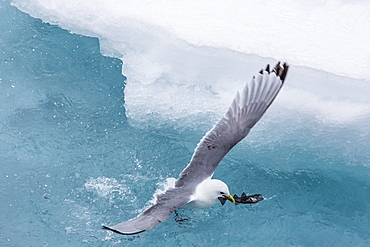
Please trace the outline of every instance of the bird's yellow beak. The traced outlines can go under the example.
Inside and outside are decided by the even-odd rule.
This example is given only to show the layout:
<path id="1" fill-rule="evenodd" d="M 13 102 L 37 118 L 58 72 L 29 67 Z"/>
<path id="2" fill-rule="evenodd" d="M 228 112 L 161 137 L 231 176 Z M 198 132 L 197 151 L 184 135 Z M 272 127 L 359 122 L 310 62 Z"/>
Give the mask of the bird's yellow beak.
<path id="1" fill-rule="evenodd" d="M 223 197 L 228 198 L 226 199 L 230 200 L 234 205 L 236 201 L 235 200 L 233 197 L 234 196 L 228 195 L 223 195 Z"/>

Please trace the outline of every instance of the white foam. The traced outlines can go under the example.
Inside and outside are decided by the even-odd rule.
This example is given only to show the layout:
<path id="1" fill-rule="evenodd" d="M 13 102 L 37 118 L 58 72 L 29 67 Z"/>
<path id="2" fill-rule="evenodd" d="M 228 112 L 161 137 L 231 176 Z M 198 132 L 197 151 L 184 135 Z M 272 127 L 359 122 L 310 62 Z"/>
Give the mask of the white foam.
<path id="1" fill-rule="evenodd" d="M 137 211 L 141 213 L 143 212 L 153 205 L 156 204 L 157 200 L 157 196 L 161 195 L 162 194 L 169 189 L 175 187 L 175 184 L 177 179 L 172 177 L 168 177 L 170 178 L 165 179 L 165 181 L 160 182 L 157 184 L 157 188 L 153 195 L 153 198 L 146 203 L 144 207 L 141 210 Z"/>
<path id="2" fill-rule="evenodd" d="M 158 186 L 154 194 L 154 198 L 148 202 L 151 204 L 155 204 L 157 196 L 162 194 L 166 191 L 171 188 L 175 188 L 175 184 L 177 179 L 172 177 L 168 178 L 163 182 L 158 183 L 157 186 Z"/>
<path id="3" fill-rule="evenodd" d="M 184 124 L 192 123 L 197 114 L 209 113 L 216 119 L 225 112 L 236 92 L 266 63 L 273 63 L 277 60 L 288 60 L 291 66 L 286 86 L 279 97 L 275 107 L 293 108 L 311 115 L 325 123 L 352 123 L 369 115 L 370 101 L 367 95 L 370 91 L 370 50 L 368 46 L 370 42 L 370 2 L 365 1 L 349 2 L 319 0 L 312 2 L 298 2 L 291 0 L 274 0 L 267 3 L 255 1 L 208 1 L 204 0 L 192 1 L 131 1 L 109 0 L 103 1 L 92 0 L 88 2 L 80 0 L 13 0 L 12 3 L 22 10 L 47 22 L 57 24 L 73 32 L 100 38 L 102 53 L 124 60 L 123 74 L 128 77 L 125 93 L 127 114 L 131 119 L 148 121 L 148 116 L 176 120 L 183 120 Z M 327 73 L 304 68 L 314 68 L 336 74 L 353 78 L 348 80 Z M 351 98 L 343 97 L 349 91 L 355 95 Z"/>
<path id="4" fill-rule="evenodd" d="M 129 197 L 132 193 L 130 189 L 120 183 L 115 179 L 113 178 L 108 178 L 103 176 L 101 177 L 95 178 L 91 178 L 86 181 L 84 185 L 87 191 L 93 192 L 97 194 L 100 197 L 106 198 L 110 198 L 110 200 L 113 192 L 116 192 L 125 197 Z"/>

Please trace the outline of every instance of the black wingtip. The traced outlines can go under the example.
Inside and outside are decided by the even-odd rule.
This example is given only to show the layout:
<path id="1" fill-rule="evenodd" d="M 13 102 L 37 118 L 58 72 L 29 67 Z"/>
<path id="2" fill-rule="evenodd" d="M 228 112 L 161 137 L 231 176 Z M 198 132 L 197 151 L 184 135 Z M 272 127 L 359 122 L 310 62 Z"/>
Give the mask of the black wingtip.
<path id="1" fill-rule="evenodd" d="M 280 60 L 275 66 L 273 70 L 270 70 L 270 66 L 268 63 L 265 69 L 265 70 L 269 75 L 272 72 L 274 72 L 282 81 L 284 84 L 285 78 L 286 78 L 289 67 L 289 65 L 288 64 L 284 62 L 282 66 Z M 263 70 L 262 68 L 259 72 L 259 73 L 263 75 Z"/>
<path id="2" fill-rule="evenodd" d="M 283 66 L 283 71 L 280 77 L 283 82 L 284 82 L 285 79 L 289 68 L 289 65 L 286 63 L 284 63 Z"/>
<path id="3" fill-rule="evenodd" d="M 103 225 L 102 228 L 103 229 L 105 230 L 109 230 L 119 234 L 125 235 L 125 234 L 116 230 L 109 227 Z"/>
<path id="4" fill-rule="evenodd" d="M 284 82 L 289 68 L 289 65 L 287 63 L 283 63 L 283 64 L 282 66 L 280 61 L 279 61 L 274 68 L 273 71 L 282 81 L 283 82 Z"/>
<path id="5" fill-rule="evenodd" d="M 103 225 L 102 228 L 102 229 L 107 230 L 109 230 L 122 235 L 132 235 L 144 232 L 145 230 L 132 233 L 124 233 L 119 231 Z"/>
<path id="6" fill-rule="evenodd" d="M 270 73 L 270 65 L 268 63 L 265 69 L 266 72 Z"/>

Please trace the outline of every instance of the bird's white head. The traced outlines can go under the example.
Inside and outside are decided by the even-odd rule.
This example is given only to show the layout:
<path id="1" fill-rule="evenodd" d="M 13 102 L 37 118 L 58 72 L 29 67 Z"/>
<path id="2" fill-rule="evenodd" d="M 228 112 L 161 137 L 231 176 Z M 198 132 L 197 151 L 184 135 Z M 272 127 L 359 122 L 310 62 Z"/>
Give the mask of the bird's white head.
<path id="1" fill-rule="evenodd" d="M 207 186 L 211 186 L 209 187 L 213 188 L 213 196 L 221 201 L 221 202 L 223 206 L 226 200 L 230 200 L 233 203 L 235 203 L 235 199 L 230 194 L 228 186 L 222 181 L 217 179 L 212 179 L 208 182 Z"/>
<path id="2" fill-rule="evenodd" d="M 196 192 L 192 201 L 192 207 L 201 208 L 205 208 L 210 207 L 216 204 L 219 199 L 223 205 L 227 201 L 225 200 L 229 200 L 233 203 L 235 203 L 235 199 L 231 196 L 227 185 L 222 181 L 217 179 L 207 179 L 198 185 Z"/>

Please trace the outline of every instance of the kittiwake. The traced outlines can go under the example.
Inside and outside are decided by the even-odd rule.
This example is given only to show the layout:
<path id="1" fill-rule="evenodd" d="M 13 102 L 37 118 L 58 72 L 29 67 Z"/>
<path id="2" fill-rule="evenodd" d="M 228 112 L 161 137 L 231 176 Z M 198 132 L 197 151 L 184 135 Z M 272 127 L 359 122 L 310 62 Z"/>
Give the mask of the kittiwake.
<path id="1" fill-rule="evenodd" d="M 103 228 L 122 234 L 127 235 L 136 234 L 152 228 L 161 222 L 166 221 L 171 214 L 178 208 L 206 208 L 215 205 L 220 198 L 226 198 L 235 204 L 235 199 L 231 195 L 227 185 L 220 180 L 212 178 L 216 168 L 221 160 L 229 151 L 233 147 L 245 137 L 247 136 L 251 129 L 260 119 L 276 97 L 282 87 L 288 71 L 289 66 L 285 63 L 281 65 L 279 61 L 272 71 L 270 71 L 269 65 L 248 83 L 245 86 L 241 94 L 238 92 L 227 112 L 201 140 L 196 149 L 189 164 L 180 174 L 173 188 L 166 190 L 163 194 L 157 195 L 155 204 L 134 218 L 119 224 L 112 226 L 103 226 Z"/>

